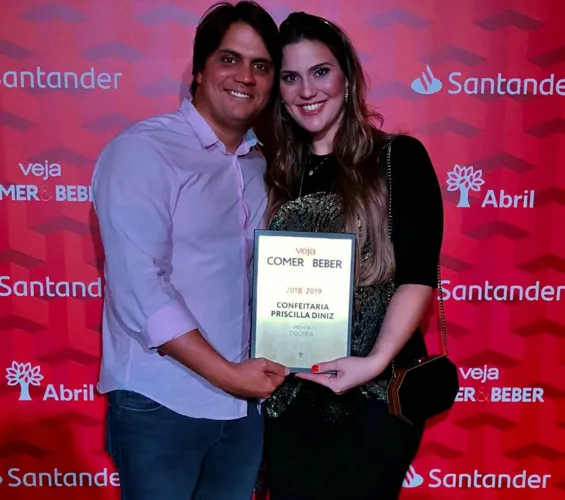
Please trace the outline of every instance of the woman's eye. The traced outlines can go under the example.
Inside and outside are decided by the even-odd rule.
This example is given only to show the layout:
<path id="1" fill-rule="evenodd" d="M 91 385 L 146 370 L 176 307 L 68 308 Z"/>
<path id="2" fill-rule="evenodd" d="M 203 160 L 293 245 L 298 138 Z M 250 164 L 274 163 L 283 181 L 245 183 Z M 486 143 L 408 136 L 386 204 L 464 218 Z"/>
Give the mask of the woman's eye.
<path id="1" fill-rule="evenodd" d="M 296 80 L 298 78 L 294 75 L 284 75 L 282 78 L 283 81 L 287 82 L 291 82 Z"/>

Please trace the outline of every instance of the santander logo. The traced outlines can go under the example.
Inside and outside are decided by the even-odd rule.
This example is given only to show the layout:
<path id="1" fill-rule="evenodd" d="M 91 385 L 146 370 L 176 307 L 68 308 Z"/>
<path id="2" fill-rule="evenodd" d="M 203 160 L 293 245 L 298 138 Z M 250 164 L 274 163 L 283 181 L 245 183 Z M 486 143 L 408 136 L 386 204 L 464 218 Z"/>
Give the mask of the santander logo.
<path id="1" fill-rule="evenodd" d="M 421 486 L 424 482 L 424 478 L 418 474 L 411 464 L 403 482 L 403 488 L 413 488 Z"/>
<path id="2" fill-rule="evenodd" d="M 426 488 L 468 489 L 472 488 L 483 489 L 547 489 L 551 478 L 551 474 L 543 474 L 531 473 L 526 470 L 516 473 L 488 473 L 475 469 L 471 472 L 445 472 L 439 468 L 430 469 L 427 474 L 427 479 L 417 473 L 413 466 L 410 466 L 403 482 L 403 487 L 408 489 L 420 487 L 425 484 Z"/>
<path id="3" fill-rule="evenodd" d="M 418 77 L 411 82 L 411 87 L 413 91 L 419 94 L 425 95 L 429 95 L 434 94 L 438 92 L 442 89 L 443 85 L 441 81 L 435 77 L 430 66 L 428 64 L 425 71 Z"/>
<path id="4" fill-rule="evenodd" d="M 423 95 L 433 95 L 444 89 L 451 95 L 465 94 L 470 95 L 507 95 L 511 96 L 522 95 L 540 95 L 545 96 L 554 95 L 565 96 L 565 79 L 553 74 L 545 75 L 547 78 L 520 77 L 505 75 L 499 72 L 495 75 L 486 76 L 466 75 L 457 71 L 449 73 L 445 84 L 435 76 L 430 66 L 426 65 L 425 70 L 411 82 L 411 88 L 415 93 Z"/>

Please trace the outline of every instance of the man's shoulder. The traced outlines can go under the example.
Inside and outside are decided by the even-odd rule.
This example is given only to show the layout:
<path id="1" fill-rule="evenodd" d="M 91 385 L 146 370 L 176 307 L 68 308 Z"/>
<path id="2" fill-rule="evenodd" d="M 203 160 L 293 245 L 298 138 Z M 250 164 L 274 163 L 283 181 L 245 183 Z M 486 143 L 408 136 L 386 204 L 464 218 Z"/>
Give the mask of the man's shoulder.
<path id="1" fill-rule="evenodd" d="M 107 147 L 122 146 L 126 144 L 130 145 L 135 148 L 136 144 L 150 146 L 155 149 L 164 149 L 176 145 L 190 143 L 190 139 L 195 137 L 194 132 L 184 119 L 179 111 L 172 111 L 142 119 L 132 124 L 120 132 L 108 143 Z"/>

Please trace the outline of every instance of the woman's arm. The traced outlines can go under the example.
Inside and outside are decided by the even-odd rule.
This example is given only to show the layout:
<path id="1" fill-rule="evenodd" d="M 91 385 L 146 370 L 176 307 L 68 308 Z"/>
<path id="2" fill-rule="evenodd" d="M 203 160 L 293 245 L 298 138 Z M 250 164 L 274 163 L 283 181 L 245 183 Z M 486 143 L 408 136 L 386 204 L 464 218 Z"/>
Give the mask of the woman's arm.
<path id="1" fill-rule="evenodd" d="M 433 291 L 438 285 L 438 266 L 443 236 L 444 217 L 441 190 L 433 165 L 425 148 L 417 139 L 405 136 L 400 136 L 394 140 L 391 153 L 392 209 L 392 235 L 396 265 L 395 282 L 397 289 L 391 300 L 384 319 L 379 336 L 371 353 L 377 367 L 386 368 L 404 346 L 416 330 L 428 308 L 433 295 Z"/>
<path id="2" fill-rule="evenodd" d="M 370 380 L 384 371 L 405 345 L 417 329 L 432 299 L 433 291 L 437 286 L 437 269 L 443 236 L 443 206 L 440 186 L 428 153 L 419 140 L 405 136 L 399 136 L 394 140 L 391 153 L 392 211 L 392 235 L 396 265 L 394 282 L 397 288 L 388 307 L 378 338 L 369 356 L 365 358 L 349 357 L 313 366 L 313 372 L 338 372 L 334 376 L 307 374 L 296 375 L 323 384 L 340 393 Z"/>
<path id="3" fill-rule="evenodd" d="M 416 330 L 428 308 L 433 294 L 432 288 L 426 285 L 414 284 L 405 284 L 400 286 L 391 299 L 377 340 L 369 356 L 372 358 L 375 368 L 378 373 L 382 372 L 398 354 Z"/>

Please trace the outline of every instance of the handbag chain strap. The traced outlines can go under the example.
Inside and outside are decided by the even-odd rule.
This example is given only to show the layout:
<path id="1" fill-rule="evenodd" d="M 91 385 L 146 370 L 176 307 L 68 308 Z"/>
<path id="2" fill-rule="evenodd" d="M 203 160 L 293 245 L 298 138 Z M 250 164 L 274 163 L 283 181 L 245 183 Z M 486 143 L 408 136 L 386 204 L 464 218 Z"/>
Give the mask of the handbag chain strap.
<path id="1" fill-rule="evenodd" d="M 437 276 L 439 297 L 440 307 L 439 306 L 441 335 L 444 356 L 448 356 L 448 347 L 447 328 L 443 298 L 443 292 L 440 265 L 438 262 L 437 271 Z M 391 163 L 392 140 L 390 140 L 386 146 L 387 179 L 388 183 L 388 232 L 390 241 L 392 242 L 392 224 L 393 220 L 392 215 L 392 186 Z M 387 288 L 388 301 L 389 303 L 394 293 L 394 284 L 391 280 Z M 395 360 L 393 359 L 391 363 L 392 372 L 394 377 L 395 371 Z"/>

